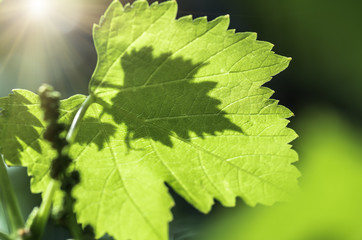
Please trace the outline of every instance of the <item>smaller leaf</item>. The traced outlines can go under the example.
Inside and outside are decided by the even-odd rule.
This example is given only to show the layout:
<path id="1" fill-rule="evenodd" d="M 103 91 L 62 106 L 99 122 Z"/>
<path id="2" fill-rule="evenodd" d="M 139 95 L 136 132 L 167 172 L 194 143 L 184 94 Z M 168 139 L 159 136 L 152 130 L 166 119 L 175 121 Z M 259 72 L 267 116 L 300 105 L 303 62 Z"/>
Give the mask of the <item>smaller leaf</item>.
<path id="1" fill-rule="evenodd" d="M 48 142 L 43 139 L 43 135 L 46 124 L 43 119 L 43 112 L 40 108 L 40 101 L 38 95 L 30 91 L 19 89 L 15 89 L 9 96 L 0 98 L 0 109 L 2 109 L 0 115 L 0 148 L 6 162 L 10 166 L 24 166 L 28 167 L 28 174 L 32 176 L 31 189 L 33 193 L 39 193 L 44 192 L 47 187 L 50 180 L 49 172 L 51 161 L 57 155 Z M 76 95 L 61 102 L 60 111 L 60 121 L 69 126 L 81 104 L 85 100 L 85 96 L 80 95 Z M 60 190 L 57 194 L 55 207 L 58 208 L 60 206 L 61 194 Z"/>

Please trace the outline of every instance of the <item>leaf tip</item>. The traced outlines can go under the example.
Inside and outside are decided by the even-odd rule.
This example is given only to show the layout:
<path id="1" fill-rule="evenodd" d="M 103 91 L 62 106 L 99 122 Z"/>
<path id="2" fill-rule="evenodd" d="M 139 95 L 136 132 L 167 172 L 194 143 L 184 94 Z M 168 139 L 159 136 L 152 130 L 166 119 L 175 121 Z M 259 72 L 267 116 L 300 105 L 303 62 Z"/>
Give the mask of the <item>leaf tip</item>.
<path id="1" fill-rule="evenodd" d="M 258 36 L 256 32 L 250 32 L 250 36 L 249 34 L 250 39 L 255 40 L 256 40 Z"/>

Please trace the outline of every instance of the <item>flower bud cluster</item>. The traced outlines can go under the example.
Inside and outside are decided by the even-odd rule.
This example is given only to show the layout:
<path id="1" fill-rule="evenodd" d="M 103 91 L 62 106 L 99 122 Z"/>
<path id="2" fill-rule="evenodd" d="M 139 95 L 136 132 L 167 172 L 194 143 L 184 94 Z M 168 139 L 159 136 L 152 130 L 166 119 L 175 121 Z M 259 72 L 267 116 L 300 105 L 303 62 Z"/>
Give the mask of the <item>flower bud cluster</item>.
<path id="1" fill-rule="evenodd" d="M 52 146 L 56 151 L 57 155 L 55 159 L 53 159 L 50 170 L 50 174 L 52 178 L 61 182 L 61 190 L 64 191 L 63 208 L 55 217 L 57 222 L 62 225 L 67 225 L 67 222 L 73 214 L 73 207 L 76 200 L 73 197 L 71 193 L 75 186 L 80 183 L 80 174 L 77 170 L 69 171 L 69 166 L 71 165 L 72 161 L 68 154 L 69 148 L 69 144 L 66 138 L 65 130 L 66 131 L 65 124 L 59 123 L 60 111 L 59 113 L 60 101 L 60 93 L 56 91 L 49 85 L 42 85 L 39 89 L 39 94 L 41 102 L 41 107 L 44 112 L 44 120 L 49 122 L 44 134 L 44 138 L 50 142 Z M 91 226 L 87 226 L 82 232 L 82 239 L 94 239 L 94 233 Z"/>
<path id="2" fill-rule="evenodd" d="M 60 102 L 60 93 L 54 90 L 51 86 L 47 85 L 42 85 L 39 89 L 39 94 L 41 102 L 41 107 L 44 112 L 44 120 L 48 122 L 48 126 L 47 127 L 44 134 L 44 138 L 50 142 L 52 146 L 57 152 L 57 157 L 53 160 L 50 173 L 51 177 L 57 180 L 61 180 L 61 175 L 64 175 L 72 160 L 68 155 L 63 153 L 63 151 L 68 145 L 64 135 L 65 129 L 65 125 L 58 122 L 60 114 L 59 110 Z"/>

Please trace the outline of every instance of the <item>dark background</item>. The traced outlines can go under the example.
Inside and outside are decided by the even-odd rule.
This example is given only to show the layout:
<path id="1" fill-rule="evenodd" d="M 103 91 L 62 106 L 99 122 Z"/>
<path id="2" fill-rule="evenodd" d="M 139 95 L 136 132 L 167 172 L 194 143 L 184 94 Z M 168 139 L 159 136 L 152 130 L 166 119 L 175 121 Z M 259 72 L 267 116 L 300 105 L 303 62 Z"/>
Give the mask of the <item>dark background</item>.
<path id="1" fill-rule="evenodd" d="M 362 239 L 362 220 L 357 216 L 362 216 L 362 207 L 352 200 L 361 199 L 362 173 L 361 161 L 362 71 L 362 2 L 350 0 L 341 1 L 327 0 L 222 0 L 178 0 L 179 16 L 191 14 L 196 17 L 208 15 L 209 21 L 221 15 L 230 14 L 231 26 L 239 32 L 249 31 L 258 33 L 258 39 L 273 43 L 275 53 L 293 58 L 289 67 L 265 85 L 276 91 L 273 97 L 296 113 L 290 125 L 301 136 L 292 143 L 301 156 L 298 165 L 302 171 L 301 185 L 307 197 L 300 201 L 268 207 L 248 208 L 239 199 L 237 208 L 227 209 L 217 204 L 211 213 L 205 217 L 175 195 L 177 205 L 173 210 L 176 218 L 171 225 L 171 239 L 178 240 L 185 239 L 223 239 L 227 240 L 248 239 L 333 240 Z M 31 20 L 26 13 L 27 0 L 4 0 L 0 7 L 0 96 L 6 96 L 14 88 L 23 88 L 36 91 L 41 83 L 50 83 L 66 97 L 79 93 L 87 94 L 87 86 L 96 64 L 96 55 L 91 34 L 92 26 L 103 13 L 110 1 L 98 0 L 63 0 L 55 12 L 49 13 L 47 20 Z M 11 168 L 10 172 L 19 195 L 25 216 L 38 202 L 40 197 L 29 194 L 25 170 Z M 65 239 L 65 237 L 49 230 L 48 239 Z M 268 233 L 268 236 L 261 236 L 259 231 Z M 6 226 L 0 222 L 0 229 Z M 306 222 L 313 222 L 310 227 Z M 320 219 L 313 223 L 314 218 Z M 286 234 L 285 227 L 290 233 Z"/>

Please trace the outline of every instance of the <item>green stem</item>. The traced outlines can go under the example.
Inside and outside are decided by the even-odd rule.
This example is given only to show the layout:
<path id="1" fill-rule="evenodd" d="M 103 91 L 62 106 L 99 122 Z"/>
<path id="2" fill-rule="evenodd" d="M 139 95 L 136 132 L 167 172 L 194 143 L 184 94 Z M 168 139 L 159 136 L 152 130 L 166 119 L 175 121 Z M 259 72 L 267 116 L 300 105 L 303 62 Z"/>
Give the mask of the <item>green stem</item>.
<path id="1" fill-rule="evenodd" d="M 79 129 L 80 121 L 84 116 L 89 106 L 94 102 L 95 98 L 95 96 L 91 94 L 91 95 L 88 96 L 81 106 L 76 115 L 74 119 L 66 137 L 66 141 L 67 140 L 69 144 L 72 144 L 74 141 Z"/>
<path id="2" fill-rule="evenodd" d="M 0 232 L 0 239 L 3 240 L 13 240 L 10 238 L 11 237 L 6 234 L 1 232 Z"/>
<path id="3" fill-rule="evenodd" d="M 77 222 L 76 217 L 74 213 L 71 213 L 69 217 L 68 215 L 67 222 L 67 224 L 72 236 L 73 236 L 74 239 L 81 240 L 83 235 L 82 229 L 80 225 Z"/>
<path id="4" fill-rule="evenodd" d="M 24 226 L 24 220 L 22 215 L 20 209 L 19 205 L 9 178 L 4 160 L 2 155 L 0 153 L 0 186 L 1 196 L 4 201 L 6 205 L 6 209 L 8 218 L 10 224 L 11 232 L 14 233 L 18 231 L 16 230 L 23 228 Z"/>
<path id="5" fill-rule="evenodd" d="M 31 238 L 34 239 L 40 239 L 43 234 L 44 230 L 50 214 L 50 211 L 53 197 L 58 185 L 56 181 L 52 179 L 49 184 L 44 195 L 42 202 L 36 217 L 35 218 L 31 226 L 30 225 Z"/>

